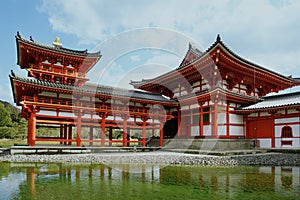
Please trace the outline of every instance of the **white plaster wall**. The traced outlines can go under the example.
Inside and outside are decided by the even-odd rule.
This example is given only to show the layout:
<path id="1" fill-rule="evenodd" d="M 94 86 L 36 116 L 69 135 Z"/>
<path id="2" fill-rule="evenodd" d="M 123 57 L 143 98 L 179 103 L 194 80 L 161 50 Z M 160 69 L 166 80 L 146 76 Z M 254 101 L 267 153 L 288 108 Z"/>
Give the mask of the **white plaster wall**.
<path id="1" fill-rule="evenodd" d="M 245 90 L 240 90 L 240 94 L 242 94 L 246 95 L 247 94 Z"/>
<path id="2" fill-rule="evenodd" d="M 189 106 L 183 106 L 182 105 L 181 110 L 188 110 L 189 108 Z"/>
<path id="3" fill-rule="evenodd" d="M 200 81 L 197 81 L 193 83 L 192 86 L 199 86 L 200 85 Z"/>
<path id="4" fill-rule="evenodd" d="M 193 88 L 192 92 L 194 93 L 200 91 L 200 88 L 198 87 L 194 87 L 196 88 Z"/>
<path id="5" fill-rule="evenodd" d="M 176 108 L 172 108 L 171 110 L 170 108 L 170 112 L 176 112 L 178 110 Z"/>
<path id="6" fill-rule="evenodd" d="M 294 138 L 293 141 L 293 146 L 289 148 L 300 148 L 300 138 Z M 283 147 L 285 147 L 284 145 Z"/>
<path id="7" fill-rule="evenodd" d="M 236 105 L 237 104 L 233 103 L 228 104 L 232 107 L 236 107 Z"/>
<path id="8" fill-rule="evenodd" d="M 210 89 L 209 88 L 209 86 L 207 84 L 202 86 L 202 90 Z"/>
<path id="9" fill-rule="evenodd" d="M 226 113 L 218 113 L 218 124 L 222 124 L 226 123 Z"/>
<path id="10" fill-rule="evenodd" d="M 197 104 L 192 104 L 191 106 L 190 104 L 190 109 L 195 108 L 199 108 L 199 105 Z"/>
<path id="11" fill-rule="evenodd" d="M 281 148 L 281 139 L 277 138 L 276 140 L 275 138 L 275 147 L 280 148 Z"/>
<path id="12" fill-rule="evenodd" d="M 256 113 L 252 113 L 248 116 L 253 117 L 257 117 L 259 115 Z"/>
<path id="13" fill-rule="evenodd" d="M 181 91 L 181 96 L 183 96 L 188 94 L 186 90 L 182 90 L 184 91 Z"/>
<path id="14" fill-rule="evenodd" d="M 269 116 L 272 115 L 267 112 L 263 112 L 259 114 L 261 115 L 259 116 Z"/>
<path id="15" fill-rule="evenodd" d="M 288 114 L 298 113 L 299 112 L 295 109 L 290 109 L 288 110 L 287 111 Z"/>
<path id="16" fill-rule="evenodd" d="M 230 114 L 229 115 L 229 121 L 230 123 L 234 123 L 243 124 L 243 116 L 242 115 Z"/>
<path id="17" fill-rule="evenodd" d="M 244 130 L 242 126 L 230 126 L 229 129 L 230 131 L 230 135 L 233 136 L 244 136 L 245 134 L 244 135 Z"/>
<path id="18" fill-rule="evenodd" d="M 285 118 L 275 119 L 275 124 L 280 123 L 288 123 L 299 122 L 299 117 L 295 117 L 291 118 Z"/>
<path id="19" fill-rule="evenodd" d="M 72 98 L 72 95 L 66 94 L 59 94 L 59 97 L 62 98 Z M 41 93 L 44 94 L 44 92 Z M 57 94 L 55 93 L 54 93 L 55 95 Z M 47 93 L 46 91 L 45 93 Z M 52 94 L 53 94 L 53 93 L 52 92 Z"/>
<path id="20" fill-rule="evenodd" d="M 226 126 L 224 125 L 220 126 L 219 124 L 218 129 L 218 135 L 224 136 L 225 134 L 226 136 Z"/>
<path id="21" fill-rule="evenodd" d="M 258 139 L 260 142 L 260 147 L 263 148 L 271 148 L 271 143 L 272 145 L 271 140 L 270 138 L 267 139 Z"/>
<path id="22" fill-rule="evenodd" d="M 206 136 L 211 136 L 211 125 L 204 125 L 203 128 L 203 135 Z"/>
<path id="23" fill-rule="evenodd" d="M 199 136 L 200 135 L 199 130 L 199 126 L 191 126 L 191 136 Z"/>

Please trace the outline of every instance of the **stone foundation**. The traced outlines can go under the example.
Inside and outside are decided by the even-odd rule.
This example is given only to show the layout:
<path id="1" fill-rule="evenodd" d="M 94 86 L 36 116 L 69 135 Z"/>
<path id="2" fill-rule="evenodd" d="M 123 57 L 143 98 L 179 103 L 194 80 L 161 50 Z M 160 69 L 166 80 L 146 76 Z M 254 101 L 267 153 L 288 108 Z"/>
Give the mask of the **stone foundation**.
<path id="1" fill-rule="evenodd" d="M 255 140 L 251 139 L 167 139 L 169 140 L 164 140 L 164 147 L 170 149 L 189 149 L 196 150 L 215 151 L 223 151 L 238 150 L 255 149 Z"/>

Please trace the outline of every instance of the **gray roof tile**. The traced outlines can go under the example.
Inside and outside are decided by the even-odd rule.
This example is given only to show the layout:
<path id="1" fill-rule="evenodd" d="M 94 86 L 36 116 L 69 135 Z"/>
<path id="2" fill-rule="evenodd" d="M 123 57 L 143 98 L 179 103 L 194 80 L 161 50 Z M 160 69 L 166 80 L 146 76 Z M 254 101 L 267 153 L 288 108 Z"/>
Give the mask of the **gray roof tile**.
<path id="1" fill-rule="evenodd" d="M 27 78 L 19 76 L 14 75 L 10 75 L 11 80 L 16 80 L 21 82 L 39 86 L 58 89 L 67 90 L 71 92 L 82 92 L 103 95 L 107 95 L 113 97 L 120 97 L 131 98 L 148 100 L 169 103 L 177 103 L 177 101 L 168 99 L 164 97 L 163 97 L 161 93 L 154 93 L 142 91 L 134 90 L 129 90 L 121 88 L 114 87 L 102 85 L 92 84 L 88 83 L 83 86 L 79 87 L 77 86 L 51 82 L 47 81 L 43 81 L 32 78 Z"/>
<path id="2" fill-rule="evenodd" d="M 253 110 L 264 109 L 281 107 L 286 106 L 300 105 L 300 92 L 294 92 L 296 93 L 291 93 L 278 95 L 272 96 L 263 97 L 261 101 L 255 104 L 238 108 L 237 110 Z"/>

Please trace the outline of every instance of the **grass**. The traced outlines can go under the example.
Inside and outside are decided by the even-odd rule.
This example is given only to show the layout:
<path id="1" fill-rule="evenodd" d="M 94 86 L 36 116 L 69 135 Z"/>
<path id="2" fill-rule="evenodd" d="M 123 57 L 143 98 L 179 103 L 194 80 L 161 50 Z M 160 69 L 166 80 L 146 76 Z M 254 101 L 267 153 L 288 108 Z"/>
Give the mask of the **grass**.
<path id="1" fill-rule="evenodd" d="M 21 144 L 25 145 L 27 144 L 27 140 L 25 139 L 26 140 L 18 139 L 0 139 L 0 146 L 4 148 L 7 148 L 15 145 L 16 144 L 20 145 Z"/>

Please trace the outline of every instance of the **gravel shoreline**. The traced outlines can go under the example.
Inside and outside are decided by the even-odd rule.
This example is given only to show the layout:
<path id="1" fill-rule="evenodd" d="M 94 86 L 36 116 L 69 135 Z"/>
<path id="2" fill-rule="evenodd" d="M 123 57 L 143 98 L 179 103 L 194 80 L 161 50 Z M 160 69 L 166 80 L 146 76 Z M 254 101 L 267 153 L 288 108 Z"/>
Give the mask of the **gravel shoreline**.
<path id="1" fill-rule="evenodd" d="M 33 162 L 56 163 L 80 163 L 103 164 L 146 164 L 179 165 L 187 165 L 210 166 L 234 166 L 238 165 L 265 166 L 300 166 L 300 154 L 273 153 L 255 154 L 228 156 L 217 156 L 193 154 L 189 154 L 168 152 L 146 152 L 140 153 L 115 153 L 83 154 L 67 154 L 45 155 L 6 155 L 0 156 L 0 162 Z"/>

